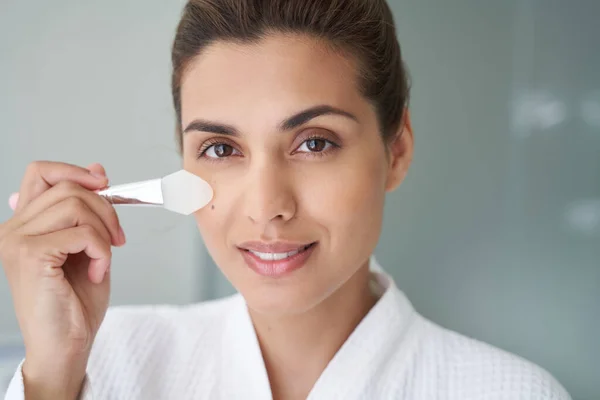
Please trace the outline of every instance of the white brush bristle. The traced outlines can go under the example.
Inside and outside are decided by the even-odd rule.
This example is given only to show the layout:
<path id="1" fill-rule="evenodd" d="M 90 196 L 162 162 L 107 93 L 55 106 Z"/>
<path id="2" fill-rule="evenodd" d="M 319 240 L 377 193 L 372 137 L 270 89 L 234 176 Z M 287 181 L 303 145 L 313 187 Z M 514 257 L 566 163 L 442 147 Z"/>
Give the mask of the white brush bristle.
<path id="1" fill-rule="evenodd" d="M 164 208 L 171 211 L 182 214 L 187 215 L 191 214 L 207 205 L 212 199 L 213 195 L 213 191 L 210 185 L 205 181 L 196 175 L 184 170 L 181 170 L 162 178 L 162 191 L 164 204 Z"/>

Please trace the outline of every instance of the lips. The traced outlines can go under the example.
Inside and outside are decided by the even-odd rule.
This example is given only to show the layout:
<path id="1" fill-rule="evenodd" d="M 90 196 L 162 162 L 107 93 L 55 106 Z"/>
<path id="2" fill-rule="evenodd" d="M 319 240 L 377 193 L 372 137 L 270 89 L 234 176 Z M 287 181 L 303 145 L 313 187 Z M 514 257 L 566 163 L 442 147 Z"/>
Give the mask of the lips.
<path id="1" fill-rule="evenodd" d="M 259 275 L 271 277 L 277 277 L 285 275 L 304 266 L 307 260 L 313 252 L 318 242 L 314 242 L 306 244 L 278 242 L 274 243 L 252 242 L 248 242 L 242 244 L 238 247 L 247 265 Z"/>
<path id="2" fill-rule="evenodd" d="M 314 244 L 310 244 L 299 247 L 292 249 L 294 250 L 284 251 L 278 251 L 267 249 L 271 251 L 260 251 L 253 249 L 246 249 L 251 253 L 257 257 L 264 261 L 278 261 L 286 259 L 294 256 L 307 250 L 307 249 Z"/>
<path id="3" fill-rule="evenodd" d="M 238 246 L 241 249 L 255 252 L 264 253 L 285 253 L 300 250 L 313 244 L 315 242 L 309 243 L 283 242 L 273 242 L 267 243 L 254 241 L 256 242 L 247 242 L 243 243 Z"/>

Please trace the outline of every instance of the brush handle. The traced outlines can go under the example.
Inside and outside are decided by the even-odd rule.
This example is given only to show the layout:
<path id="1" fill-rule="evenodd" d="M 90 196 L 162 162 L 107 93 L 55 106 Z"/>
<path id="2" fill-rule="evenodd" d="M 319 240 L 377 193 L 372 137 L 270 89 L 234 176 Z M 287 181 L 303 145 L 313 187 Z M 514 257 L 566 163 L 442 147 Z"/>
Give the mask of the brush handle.
<path id="1" fill-rule="evenodd" d="M 155 179 L 151 180 L 113 186 L 98 192 L 98 194 L 108 200 L 111 204 L 118 205 L 137 205 L 158 206 L 162 206 L 164 203 L 162 191 L 162 179 Z"/>

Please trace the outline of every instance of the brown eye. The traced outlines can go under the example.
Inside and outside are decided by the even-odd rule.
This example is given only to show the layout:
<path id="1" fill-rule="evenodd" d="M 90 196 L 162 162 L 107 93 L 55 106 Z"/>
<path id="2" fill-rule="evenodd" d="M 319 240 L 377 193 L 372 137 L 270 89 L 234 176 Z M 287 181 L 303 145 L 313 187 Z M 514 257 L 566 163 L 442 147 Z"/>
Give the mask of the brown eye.
<path id="1" fill-rule="evenodd" d="M 215 145 L 215 147 L 214 151 L 217 157 L 226 157 L 232 155 L 233 151 L 232 147 L 226 144 L 217 144 L 219 145 Z"/>
<path id="2" fill-rule="evenodd" d="M 237 154 L 237 150 L 232 146 L 228 144 L 224 143 L 215 143 L 209 147 L 203 152 L 203 156 L 214 159 L 221 158 L 226 158 Z"/>
<path id="3" fill-rule="evenodd" d="M 305 139 L 295 152 L 308 154 L 313 153 L 321 155 L 327 153 L 332 150 L 340 146 L 330 140 L 320 137 L 316 136 Z"/>
<path id="4" fill-rule="evenodd" d="M 309 151 L 314 152 L 319 152 L 323 151 L 326 147 L 328 143 L 327 141 L 323 139 L 314 138 L 306 141 L 306 146 Z"/>

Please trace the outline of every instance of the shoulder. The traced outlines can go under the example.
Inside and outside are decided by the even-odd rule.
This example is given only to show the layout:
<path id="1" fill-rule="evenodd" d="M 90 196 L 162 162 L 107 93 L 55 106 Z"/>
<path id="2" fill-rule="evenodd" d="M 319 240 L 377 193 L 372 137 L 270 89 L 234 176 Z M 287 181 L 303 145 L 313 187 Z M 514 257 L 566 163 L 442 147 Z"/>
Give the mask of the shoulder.
<path id="1" fill-rule="evenodd" d="M 186 331 L 191 328 L 199 328 L 203 331 L 219 325 L 225 315 L 232 309 L 240 305 L 242 301 L 238 294 L 227 298 L 181 306 L 165 305 L 119 306 L 109 308 L 99 331 L 137 331 L 150 329 L 167 330 L 171 331 L 176 330 Z"/>
<path id="2" fill-rule="evenodd" d="M 94 343 L 90 361 L 91 365 L 117 361 L 122 357 L 142 363 L 148 358 L 161 357 L 165 360 L 175 357 L 181 357 L 189 353 L 191 348 L 208 354 L 220 338 L 230 312 L 244 304 L 241 296 L 237 295 L 223 299 L 184 306 L 153 305 L 149 306 L 119 306 L 109 308 Z"/>
<path id="3" fill-rule="evenodd" d="M 480 341 L 444 328 L 426 319 L 421 317 L 419 335 L 418 357 L 426 363 L 430 363 L 429 367 L 435 370 L 440 380 L 456 390 L 458 395 L 465 399 L 478 398 L 566 400 L 571 398 L 566 391 L 548 371 L 523 358 Z"/>

